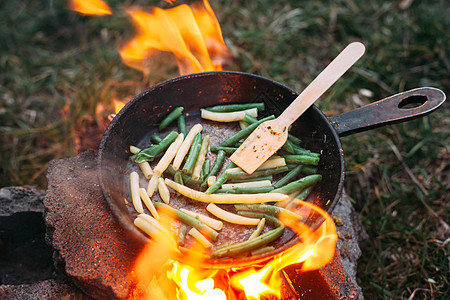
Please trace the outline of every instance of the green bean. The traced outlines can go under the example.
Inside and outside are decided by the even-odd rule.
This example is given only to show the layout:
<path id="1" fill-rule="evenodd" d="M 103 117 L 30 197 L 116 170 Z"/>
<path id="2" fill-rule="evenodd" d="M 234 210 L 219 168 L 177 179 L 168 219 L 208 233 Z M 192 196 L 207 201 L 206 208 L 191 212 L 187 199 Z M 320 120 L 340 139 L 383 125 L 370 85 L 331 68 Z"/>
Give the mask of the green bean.
<path id="1" fill-rule="evenodd" d="M 186 184 L 198 187 L 199 185 L 200 187 L 201 182 L 199 181 L 192 180 L 191 176 L 189 176 L 181 172 L 181 177 L 183 181 L 183 184 Z M 178 172 L 174 170 L 173 165 L 169 165 L 167 169 L 165 170 L 167 171 L 173 176 L 175 177 L 175 174 Z"/>
<path id="2" fill-rule="evenodd" d="M 211 169 L 211 162 L 208 158 L 207 160 L 205 160 L 203 167 L 203 171 L 204 169 L 205 174 L 209 174 L 209 173 Z"/>
<path id="3" fill-rule="evenodd" d="M 309 186 L 314 184 L 322 179 L 322 176 L 318 174 L 313 174 L 315 175 L 309 175 L 296 181 L 290 183 L 279 188 L 275 189 L 270 192 L 274 193 L 278 193 L 289 194 L 297 190 L 301 190 Z"/>
<path id="4" fill-rule="evenodd" d="M 295 136 L 291 134 L 288 135 L 288 140 L 295 145 L 299 145 L 303 142 L 300 139 Z"/>
<path id="5" fill-rule="evenodd" d="M 234 104 L 230 104 L 218 105 L 210 107 L 207 107 L 206 110 L 214 112 L 229 112 L 245 110 L 253 108 L 257 108 L 259 112 L 265 109 L 265 104 L 261 102 L 262 103 L 256 102 L 258 103 L 252 103 Z"/>
<path id="6" fill-rule="evenodd" d="M 268 176 L 254 177 L 256 178 L 239 179 L 230 178 L 230 181 L 234 183 L 241 182 L 258 181 L 268 180 L 273 181 L 273 176 L 271 175 L 266 175 Z"/>
<path id="7" fill-rule="evenodd" d="M 224 172 L 218 176 L 215 183 L 208 188 L 205 192 L 206 194 L 210 194 L 213 193 L 221 187 L 223 183 L 225 183 L 228 179 L 228 173 L 226 173 L 226 170 L 237 166 L 235 164 L 231 162 L 226 168 Z"/>
<path id="8" fill-rule="evenodd" d="M 265 226 L 266 220 L 265 218 L 261 218 L 258 223 L 256 228 L 249 237 L 248 240 L 253 239 L 260 235 L 261 235 Z"/>
<path id="9" fill-rule="evenodd" d="M 240 140 L 247 137 L 249 135 L 262 123 L 268 120 L 271 120 L 275 118 L 273 115 L 271 115 L 252 124 L 251 124 L 247 127 L 241 130 L 235 134 L 219 144 L 221 146 L 229 146 L 234 144 Z"/>
<path id="10" fill-rule="evenodd" d="M 293 180 L 301 171 L 303 167 L 302 165 L 298 165 L 293 169 L 291 170 L 283 177 L 274 184 L 273 183 L 273 187 L 278 188 L 285 185 Z"/>
<path id="11" fill-rule="evenodd" d="M 185 242 L 185 239 L 187 231 L 187 228 L 184 224 L 180 226 L 178 234 L 178 238 L 177 243 L 179 246 L 183 246 Z"/>
<path id="12" fill-rule="evenodd" d="M 302 155 L 307 155 L 316 157 L 320 157 L 320 154 L 303 148 L 297 145 L 293 145 L 293 154 Z"/>
<path id="13" fill-rule="evenodd" d="M 311 175 L 316 174 L 318 170 L 317 167 L 309 166 L 304 166 L 302 170 L 302 174 L 303 173 L 307 175 Z"/>
<path id="14" fill-rule="evenodd" d="M 217 240 L 218 232 L 203 223 L 197 219 L 193 217 L 192 217 L 185 213 L 166 204 L 161 202 L 155 202 L 154 205 L 159 209 L 167 211 L 175 215 L 176 218 L 186 224 L 195 228 L 208 237 L 213 240 Z"/>
<path id="15" fill-rule="evenodd" d="M 269 175 L 273 175 L 287 171 L 289 169 L 285 166 L 281 166 L 283 167 L 271 168 L 273 169 L 258 170 L 256 171 L 251 174 L 247 174 L 247 173 L 243 171 L 231 173 L 228 174 L 228 178 L 234 180 L 244 180 L 252 178 L 252 179 L 260 177 Z"/>
<path id="16" fill-rule="evenodd" d="M 174 175 L 174 181 L 180 184 L 184 185 L 183 180 L 182 174 L 181 171 L 176 171 Z"/>
<path id="17" fill-rule="evenodd" d="M 209 174 L 211 167 L 211 161 L 209 160 L 205 160 L 204 164 L 203 164 L 201 172 L 200 181 L 204 182 L 202 181 L 204 180 L 206 175 Z"/>
<path id="18" fill-rule="evenodd" d="M 301 173 L 308 175 L 316 174 L 318 170 L 317 167 L 305 165 L 303 165 L 303 167 L 301 171 Z M 299 165 L 297 164 L 286 164 L 287 167 L 289 171 L 293 170 L 294 169 Z"/>
<path id="19" fill-rule="evenodd" d="M 265 218 L 267 223 L 267 224 L 271 224 L 273 226 L 278 227 L 283 226 L 281 222 L 280 222 L 278 218 L 271 215 L 253 211 L 237 211 L 237 214 L 243 216 L 253 218 L 258 218 L 260 219 Z"/>
<path id="20" fill-rule="evenodd" d="M 304 200 L 306 199 L 314 187 L 315 184 L 312 185 L 307 187 L 300 192 L 296 197 L 297 199 Z"/>
<path id="21" fill-rule="evenodd" d="M 217 193 L 238 194 L 250 194 L 263 193 L 267 193 L 273 190 L 275 188 L 271 186 L 267 186 L 267 187 L 246 188 L 241 188 L 237 187 L 232 189 L 221 189 L 217 190 Z"/>
<path id="22" fill-rule="evenodd" d="M 150 137 L 150 139 L 153 143 L 158 144 L 163 140 L 157 133 L 153 133 Z"/>
<path id="23" fill-rule="evenodd" d="M 207 153 L 209 145 L 210 137 L 209 135 L 205 135 L 202 142 L 195 162 L 191 173 L 193 179 L 202 181 L 202 172 L 206 158 Z"/>
<path id="24" fill-rule="evenodd" d="M 254 256 L 262 254 L 275 250 L 276 249 L 272 246 L 266 246 L 264 247 L 263 247 L 259 249 L 255 250 L 251 252 L 251 255 Z"/>
<path id="25" fill-rule="evenodd" d="M 184 165 L 182 171 L 187 174 L 190 174 L 199 154 L 202 142 L 202 137 L 201 133 L 197 133 L 195 136 L 189 152 L 188 156 Z"/>
<path id="26" fill-rule="evenodd" d="M 146 161 L 153 161 L 155 156 L 156 156 L 170 146 L 174 140 L 178 137 L 178 133 L 174 131 L 172 131 L 159 143 L 155 145 L 150 146 L 150 147 L 145 149 L 134 155 L 130 156 L 130 159 L 135 162 L 138 163 Z"/>
<path id="27" fill-rule="evenodd" d="M 176 171 L 174 175 L 174 181 L 182 185 L 184 185 L 184 183 L 181 171 Z M 181 194 L 177 192 L 178 197 Z"/>
<path id="28" fill-rule="evenodd" d="M 287 140 L 285 144 L 282 146 L 282 150 L 283 149 L 289 153 L 290 154 L 296 154 L 295 151 L 295 149 L 293 143 L 288 140 Z"/>
<path id="29" fill-rule="evenodd" d="M 302 216 L 298 215 L 295 213 L 289 210 L 277 206 L 265 204 L 237 204 L 236 203 L 235 208 L 238 212 L 243 211 L 255 212 L 273 216 L 278 217 L 279 217 L 280 213 L 283 213 L 289 215 L 295 220 L 299 221 L 299 222 L 303 221 L 303 220 Z"/>
<path id="30" fill-rule="evenodd" d="M 178 107 L 174 109 L 161 121 L 161 122 L 158 127 L 159 131 L 161 131 L 165 129 L 166 127 L 170 125 L 170 123 L 177 119 L 182 113 L 184 109 L 183 107 Z"/>
<path id="31" fill-rule="evenodd" d="M 211 176 L 215 176 L 218 172 L 222 166 L 225 159 L 225 151 L 221 150 L 219 150 L 216 156 L 216 158 L 212 168 L 208 175 L 208 177 Z"/>
<path id="32" fill-rule="evenodd" d="M 254 117 L 250 115 L 246 114 L 244 117 L 243 121 L 249 124 L 252 124 L 258 122 L 258 120 Z"/>
<path id="33" fill-rule="evenodd" d="M 288 171 L 290 171 L 294 169 L 298 166 L 298 164 L 294 164 L 293 163 L 289 164 L 286 164 L 286 166 L 288 169 Z"/>
<path id="34" fill-rule="evenodd" d="M 237 211 L 252 211 L 257 212 L 278 216 L 280 212 L 280 208 L 276 206 L 270 205 L 263 205 L 255 204 L 257 205 L 251 204 L 235 204 L 234 206 Z"/>
<path id="35" fill-rule="evenodd" d="M 288 153 L 296 155 L 306 155 L 314 157 L 320 157 L 320 154 L 318 153 L 313 152 L 309 150 L 307 150 L 294 144 L 288 140 L 283 146 L 283 149 L 287 151 Z"/>
<path id="36" fill-rule="evenodd" d="M 205 190 L 205 189 L 207 185 L 207 179 L 211 176 L 215 176 L 222 166 L 225 159 L 226 154 L 225 151 L 221 150 L 219 150 L 217 154 L 212 168 L 203 181 L 200 188 L 201 190 Z"/>
<path id="37" fill-rule="evenodd" d="M 216 249 L 216 250 L 230 246 L 236 244 L 236 243 L 232 241 L 227 241 L 229 242 L 226 242 L 217 246 Z"/>
<path id="38" fill-rule="evenodd" d="M 282 235 L 284 231 L 284 226 L 278 227 L 263 234 L 251 240 L 246 240 L 246 241 L 218 249 L 211 254 L 212 257 L 219 258 L 228 256 L 231 257 L 238 256 L 244 253 L 253 251 L 268 244 L 272 242 L 278 238 Z"/>
<path id="39" fill-rule="evenodd" d="M 235 152 L 238 149 L 235 147 L 219 146 L 213 146 L 211 147 L 210 148 L 211 152 L 218 152 L 216 151 L 222 150 L 226 152 L 227 154 L 231 154 Z"/>
<path id="40" fill-rule="evenodd" d="M 285 160 L 287 164 L 292 163 L 299 164 L 314 165 L 318 165 L 319 159 L 318 157 L 315 157 L 307 155 L 283 155 L 285 156 L 281 156 L 286 159 Z"/>
<path id="41" fill-rule="evenodd" d="M 310 185 L 312 186 L 307 187 L 300 192 L 297 196 L 286 204 L 284 206 L 285 209 L 292 210 L 294 209 L 300 204 L 298 200 L 306 201 L 306 199 L 309 195 L 313 189 L 315 185 Z"/>
<path id="42" fill-rule="evenodd" d="M 184 134 L 184 137 L 188 136 L 187 135 L 187 130 L 184 116 L 182 115 L 180 115 L 177 119 L 177 124 L 179 132 Z"/>

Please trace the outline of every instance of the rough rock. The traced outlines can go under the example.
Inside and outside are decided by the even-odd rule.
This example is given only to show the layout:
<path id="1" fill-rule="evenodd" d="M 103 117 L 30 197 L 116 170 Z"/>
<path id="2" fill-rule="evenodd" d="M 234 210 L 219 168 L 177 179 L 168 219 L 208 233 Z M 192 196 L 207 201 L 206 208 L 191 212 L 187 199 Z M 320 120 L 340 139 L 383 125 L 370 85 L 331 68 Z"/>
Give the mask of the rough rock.
<path id="1" fill-rule="evenodd" d="M 51 162 L 48 167 L 48 189 L 44 203 L 46 211 L 45 220 L 47 227 L 47 237 L 54 250 L 54 260 L 57 265 L 64 268 L 69 279 L 86 294 L 96 299 L 125 299 L 134 285 L 131 277 L 134 260 L 140 249 L 127 235 L 111 212 L 105 200 L 97 178 L 96 165 L 96 154 L 92 151 L 87 151 L 74 158 L 64 159 Z"/>
<path id="2" fill-rule="evenodd" d="M 286 273 L 291 281 L 294 292 L 300 299 L 363 299 L 363 293 L 356 280 L 357 261 L 361 254 L 359 244 L 369 237 L 360 221 L 359 217 L 353 207 L 347 194 L 344 192 L 340 200 L 331 214 L 335 220 L 336 227 L 339 237 L 336 247 L 336 251 L 333 260 L 324 267 L 318 270 L 302 273 L 298 273 L 297 269 L 295 265 L 285 268 Z"/>
<path id="3" fill-rule="evenodd" d="M 337 249 L 339 250 L 341 259 L 345 272 L 351 281 L 360 289 L 356 281 L 357 265 L 357 261 L 362 254 L 360 246 L 362 244 L 368 239 L 368 234 L 363 226 L 359 217 L 352 205 L 349 196 L 344 192 L 339 202 L 336 206 L 332 213 L 332 217 L 338 217 L 342 221 L 342 225 L 336 223 L 336 227 L 339 237 L 337 244 Z"/>
<path id="4" fill-rule="evenodd" d="M 7 187 L 0 189 L 0 217 L 6 216 L 10 216 L 15 213 L 33 212 L 42 213 L 44 212 L 43 200 L 45 196 L 45 191 L 33 186 L 26 186 L 22 187 Z"/>
<path id="5" fill-rule="evenodd" d="M 8 300 L 43 299 L 52 300 L 50 299 L 59 300 L 86 300 L 91 299 L 70 285 L 50 279 L 37 283 L 32 284 L 10 285 L 0 285 L 0 299 Z"/>
<path id="6" fill-rule="evenodd" d="M 44 209 L 43 200 L 46 192 L 30 185 L 23 187 L 8 187 L 0 189 L 0 284 L 19 284 L 30 283 L 44 280 L 54 278 L 54 269 L 52 259 L 52 250 L 45 242 L 45 225 L 43 219 L 43 213 Z"/>

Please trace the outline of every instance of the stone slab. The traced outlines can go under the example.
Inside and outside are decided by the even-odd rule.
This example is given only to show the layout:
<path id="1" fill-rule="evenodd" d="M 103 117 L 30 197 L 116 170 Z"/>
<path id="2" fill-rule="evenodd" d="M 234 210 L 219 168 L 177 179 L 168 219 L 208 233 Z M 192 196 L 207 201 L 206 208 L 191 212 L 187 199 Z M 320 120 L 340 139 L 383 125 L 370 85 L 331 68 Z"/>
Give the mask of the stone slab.
<path id="1" fill-rule="evenodd" d="M 25 186 L 21 187 L 7 187 L 0 189 L 0 284 L 9 285 L 31 283 L 48 279 L 54 278 L 54 271 L 51 248 L 46 244 L 45 239 L 46 226 L 43 220 L 43 215 L 44 209 L 43 200 L 45 196 L 45 191 L 32 186 Z"/>
<path id="2" fill-rule="evenodd" d="M 285 268 L 285 272 L 292 284 L 291 286 L 298 299 L 353 299 L 363 299 L 363 293 L 356 280 L 357 261 L 361 254 L 360 243 L 367 239 L 367 233 L 362 225 L 356 212 L 353 207 L 347 194 L 343 193 L 342 197 L 331 214 L 335 222 L 339 238 L 336 245 L 336 251 L 333 260 L 324 267 L 318 270 L 303 273 L 299 273 L 295 265 Z"/>
<path id="3" fill-rule="evenodd" d="M 25 186 L 21 187 L 6 187 L 0 189 L 0 217 L 6 216 L 10 216 L 15 213 L 33 212 L 42 213 L 44 212 L 43 200 L 45 196 L 45 191 L 33 186 Z"/>
<path id="4" fill-rule="evenodd" d="M 87 151 L 74 158 L 64 159 L 51 162 L 48 167 L 48 188 L 44 203 L 46 211 L 45 218 L 48 239 L 54 250 L 54 260 L 57 265 L 64 268 L 69 279 L 79 288 L 88 295 L 96 299 L 126 299 L 134 283 L 130 276 L 135 258 L 140 249 L 127 235 L 109 209 L 102 193 L 96 173 L 96 154 L 92 151 Z"/>
<path id="5" fill-rule="evenodd" d="M 82 293 L 70 285 L 50 279 L 40 282 L 31 284 L 11 285 L 0 285 L 0 299 L 7 300 L 25 300 L 29 299 L 38 300 L 87 300 L 92 299 Z"/>

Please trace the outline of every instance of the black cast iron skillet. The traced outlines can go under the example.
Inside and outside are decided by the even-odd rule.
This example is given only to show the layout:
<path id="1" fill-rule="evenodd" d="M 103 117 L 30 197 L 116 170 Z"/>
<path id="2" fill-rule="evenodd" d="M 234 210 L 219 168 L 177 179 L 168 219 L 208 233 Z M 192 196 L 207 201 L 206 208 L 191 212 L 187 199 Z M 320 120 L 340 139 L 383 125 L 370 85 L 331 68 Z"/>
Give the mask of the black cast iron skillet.
<path id="1" fill-rule="evenodd" d="M 128 197 L 128 172 L 135 167 L 129 160 L 129 146 L 134 145 L 143 148 L 150 146 L 149 136 L 157 131 L 156 127 L 168 111 L 178 106 L 184 106 L 184 113 L 188 113 L 187 122 L 188 129 L 195 123 L 200 121 L 199 108 L 225 103 L 266 102 L 265 115 L 279 115 L 291 102 L 297 96 L 296 92 L 272 80 L 249 74 L 234 72 L 209 72 L 183 76 L 159 84 L 148 89 L 129 102 L 115 117 L 105 132 L 99 148 L 98 161 L 101 185 L 106 199 L 115 215 L 135 239 L 146 243 L 149 239 L 133 225 L 135 214 L 129 206 L 125 205 L 125 201 Z M 344 156 L 339 137 L 385 125 L 406 121 L 426 115 L 439 107 L 445 100 L 445 95 L 441 90 L 426 87 L 404 92 L 340 115 L 327 118 L 315 105 L 310 108 L 292 125 L 291 133 L 302 139 L 305 148 L 322 153 L 317 172 L 324 177 L 307 199 L 330 213 L 341 196 L 344 178 Z M 265 260 L 299 242 L 298 238 L 291 231 L 287 231 L 276 243 L 274 251 L 257 256 L 241 258 L 212 259 L 204 263 L 210 267 L 237 267 L 251 265 Z M 239 238 L 252 232 L 245 228 L 232 226 L 219 235 L 227 239 Z M 234 124 L 224 126 L 219 132 L 211 131 L 212 138 L 211 145 L 217 144 L 232 130 L 226 126 L 238 126 Z M 192 209 L 203 209 L 205 205 L 196 203 L 199 207 L 190 207 L 190 202 L 185 200 L 172 200 L 171 204 L 177 207 L 187 206 Z M 417 108 L 404 108 L 409 104 L 419 104 Z M 214 126 L 205 121 L 205 131 Z M 140 182 L 146 188 L 146 180 Z"/>

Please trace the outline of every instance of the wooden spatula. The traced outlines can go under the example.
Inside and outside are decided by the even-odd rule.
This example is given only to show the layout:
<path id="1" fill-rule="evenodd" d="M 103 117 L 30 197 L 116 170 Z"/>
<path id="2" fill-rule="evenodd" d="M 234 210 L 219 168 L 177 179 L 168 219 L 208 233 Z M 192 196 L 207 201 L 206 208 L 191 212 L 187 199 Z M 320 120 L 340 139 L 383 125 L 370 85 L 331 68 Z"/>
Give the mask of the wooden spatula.
<path id="1" fill-rule="evenodd" d="M 321 72 L 292 103 L 288 106 L 280 116 L 273 120 L 267 121 L 258 126 L 253 132 L 233 154 L 229 159 L 249 174 L 253 173 L 256 169 L 284 145 L 287 139 L 289 126 L 299 117 L 333 84 L 364 54 L 365 48 L 363 44 L 358 42 L 350 44 Z"/>

